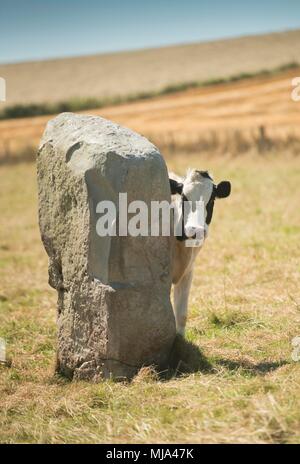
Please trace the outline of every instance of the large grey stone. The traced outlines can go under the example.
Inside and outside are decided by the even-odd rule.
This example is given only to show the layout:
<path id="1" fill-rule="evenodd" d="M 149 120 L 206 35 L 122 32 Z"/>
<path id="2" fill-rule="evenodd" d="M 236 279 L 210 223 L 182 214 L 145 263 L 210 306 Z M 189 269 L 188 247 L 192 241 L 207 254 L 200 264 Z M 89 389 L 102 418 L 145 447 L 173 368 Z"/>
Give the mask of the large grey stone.
<path id="1" fill-rule="evenodd" d="M 170 237 L 99 237 L 96 232 L 96 204 L 103 199 L 117 201 L 119 192 L 128 192 L 128 201 L 143 200 L 149 205 L 151 200 L 170 200 L 167 170 L 163 159 L 155 146 L 142 136 L 102 118 L 64 113 L 49 122 L 43 136 L 37 158 L 39 209 L 39 221 L 42 239 L 49 258 L 49 284 L 58 291 L 58 330 L 57 371 L 69 377 L 97 380 L 103 377 L 132 377 L 141 366 L 154 364 L 162 368 L 166 365 L 175 336 L 175 323 L 170 298 L 171 277 L 170 272 L 170 260 L 171 246 Z"/>

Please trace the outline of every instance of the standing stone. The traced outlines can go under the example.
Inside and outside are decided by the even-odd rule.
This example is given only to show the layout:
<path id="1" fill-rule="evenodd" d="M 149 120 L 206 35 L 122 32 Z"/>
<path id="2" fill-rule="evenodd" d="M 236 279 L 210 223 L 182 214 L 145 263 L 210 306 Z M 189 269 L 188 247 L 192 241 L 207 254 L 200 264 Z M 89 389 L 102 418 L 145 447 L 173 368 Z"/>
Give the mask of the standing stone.
<path id="1" fill-rule="evenodd" d="M 58 337 L 57 372 L 71 378 L 96 380 L 109 377 L 122 377 L 131 378 L 141 366 L 153 364 L 165 368 L 175 337 L 175 322 L 170 299 L 171 278 L 170 273 L 170 259 L 171 237 L 133 237 L 129 236 L 101 237 L 96 233 L 96 223 L 100 216 L 96 211 L 97 203 L 107 199 L 118 205 L 118 194 L 128 192 L 128 203 L 134 200 L 143 200 L 150 207 L 150 200 L 170 200 L 168 176 L 165 163 L 157 149 L 145 138 L 130 130 L 102 118 L 64 113 L 49 122 L 43 136 L 37 158 L 39 213 L 39 221 L 42 240 L 49 257 L 49 284 L 58 291 Z"/>

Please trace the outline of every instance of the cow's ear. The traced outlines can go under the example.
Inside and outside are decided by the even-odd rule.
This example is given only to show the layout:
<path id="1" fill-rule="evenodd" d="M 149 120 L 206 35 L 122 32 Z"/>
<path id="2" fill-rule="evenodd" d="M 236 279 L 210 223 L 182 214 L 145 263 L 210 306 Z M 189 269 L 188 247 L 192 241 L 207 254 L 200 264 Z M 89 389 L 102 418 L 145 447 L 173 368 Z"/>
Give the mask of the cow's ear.
<path id="1" fill-rule="evenodd" d="M 216 197 L 219 198 L 225 198 L 229 196 L 231 192 L 231 183 L 228 181 L 223 181 L 219 183 L 216 188 Z"/>
<path id="2" fill-rule="evenodd" d="M 177 180 L 169 179 L 171 192 L 172 195 L 177 194 L 181 194 L 183 189 L 183 184 L 176 181 Z"/>

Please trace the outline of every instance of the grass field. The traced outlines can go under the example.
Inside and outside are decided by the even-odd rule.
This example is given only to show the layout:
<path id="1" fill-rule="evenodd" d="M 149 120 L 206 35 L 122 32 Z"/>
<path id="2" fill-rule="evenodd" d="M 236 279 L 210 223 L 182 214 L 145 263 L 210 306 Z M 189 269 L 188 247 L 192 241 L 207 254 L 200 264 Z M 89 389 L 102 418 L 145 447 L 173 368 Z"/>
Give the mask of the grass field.
<path id="1" fill-rule="evenodd" d="M 0 442 L 78 443 L 95 442 L 119 442 L 300 443 L 300 364 L 291 360 L 291 339 L 300 334 L 299 245 L 300 235 L 300 167 L 298 158 L 273 151 L 272 155 L 245 155 L 241 157 L 196 155 L 167 156 L 168 167 L 182 174 L 188 166 L 211 170 L 217 180 L 230 179 L 234 188 L 231 197 L 216 205 L 209 238 L 198 260 L 191 295 L 188 324 L 187 339 L 200 350 L 205 369 L 164 379 L 149 371 L 142 371 L 131 384 L 107 381 L 97 384 L 78 382 L 70 383 L 54 376 L 56 294 L 47 285 L 47 258 L 41 244 L 37 224 L 35 163 L 0 166 L 0 334 L 7 342 L 8 355 L 12 361 L 11 367 L 0 366 Z"/>

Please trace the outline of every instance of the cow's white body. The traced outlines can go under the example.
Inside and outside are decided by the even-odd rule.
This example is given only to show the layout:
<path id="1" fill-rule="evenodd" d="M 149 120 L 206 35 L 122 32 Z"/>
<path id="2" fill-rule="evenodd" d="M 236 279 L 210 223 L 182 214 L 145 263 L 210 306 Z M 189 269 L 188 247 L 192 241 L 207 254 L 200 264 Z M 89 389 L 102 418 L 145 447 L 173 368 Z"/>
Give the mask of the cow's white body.
<path id="1" fill-rule="evenodd" d="M 191 285 L 192 284 L 193 272 L 195 260 L 199 252 L 201 247 L 186 247 L 184 242 L 180 242 L 175 237 L 172 273 L 172 282 L 174 286 L 174 311 L 176 322 L 177 331 L 179 334 L 184 335 L 187 318 L 188 302 Z"/>
<path id="2" fill-rule="evenodd" d="M 202 232 L 203 237 L 200 246 L 190 247 L 186 245 L 186 241 L 179 241 L 176 236 L 172 237 L 174 241 L 172 263 L 172 282 L 174 286 L 174 311 L 175 315 L 177 332 L 182 335 L 184 335 L 187 318 L 188 302 L 193 275 L 193 271 L 196 258 L 200 251 L 208 234 L 208 225 L 206 222 L 207 213 L 205 208 L 205 212 L 202 224 L 193 224 L 194 227 L 186 227 L 189 223 L 189 217 L 184 224 L 185 234 L 191 237 L 197 232 Z M 200 171 L 190 170 L 185 178 L 181 178 L 173 173 L 169 174 L 170 179 L 175 180 L 182 188 L 182 192 L 189 201 L 197 201 L 202 200 L 206 208 L 215 188 L 216 197 L 223 198 L 230 194 L 230 182 L 221 182 L 220 187 L 215 185 L 212 179 L 206 171 Z M 182 200 L 181 195 L 175 194 L 172 197 L 172 204 L 178 216 L 180 216 Z"/>

